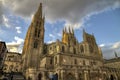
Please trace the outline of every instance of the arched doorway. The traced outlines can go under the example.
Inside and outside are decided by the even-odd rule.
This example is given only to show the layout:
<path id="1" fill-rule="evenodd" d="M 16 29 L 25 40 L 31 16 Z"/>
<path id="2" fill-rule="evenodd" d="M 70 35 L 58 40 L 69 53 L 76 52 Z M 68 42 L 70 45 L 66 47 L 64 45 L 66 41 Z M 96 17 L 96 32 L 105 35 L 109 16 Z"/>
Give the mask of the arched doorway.
<path id="1" fill-rule="evenodd" d="M 109 76 L 108 75 L 104 73 L 103 76 L 103 80 L 109 80 Z"/>
<path id="2" fill-rule="evenodd" d="M 38 75 L 38 80 L 42 80 L 42 74 L 40 72 Z"/>
<path id="3" fill-rule="evenodd" d="M 54 75 L 54 80 L 58 80 L 58 74 L 56 72 Z"/>
<path id="4" fill-rule="evenodd" d="M 116 80 L 116 79 L 115 75 L 111 74 L 110 76 L 110 80 Z"/>
<path id="5" fill-rule="evenodd" d="M 66 75 L 66 79 L 64 80 L 76 80 L 75 76 L 71 73 L 69 73 Z"/>
<path id="6" fill-rule="evenodd" d="M 80 73 L 78 74 L 79 80 L 83 80 L 84 75 L 83 77 L 82 73 Z"/>
<path id="7" fill-rule="evenodd" d="M 32 80 L 32 79 L 29 75 L 28 80 Z"/>
<path id="8" fill-rule="evenodd" d="M 114 79 L 113 75 L 110 75 L 110 80 L 114 80 Z"/>

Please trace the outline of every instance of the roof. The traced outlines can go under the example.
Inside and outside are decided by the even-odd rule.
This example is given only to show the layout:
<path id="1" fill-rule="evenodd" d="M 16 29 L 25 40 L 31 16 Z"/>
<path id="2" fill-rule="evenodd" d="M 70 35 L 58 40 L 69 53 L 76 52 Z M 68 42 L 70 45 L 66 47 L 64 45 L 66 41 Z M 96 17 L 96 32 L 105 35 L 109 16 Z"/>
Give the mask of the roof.
<path id="1" fill-rule="evenodd" d="M 120 62 L 120 57 L 116 57 L 118 58 L 106 59 L 105 58 L 105 63 L 109 63 L 116 62 Z"/>
<path id="2" fill-rule="evenodd" d="M 6 45 L 6 43 L 2 41 L 0 41 L 0 43 L 4 44 L 5 48 L 7 48 Z"/>
<path id="3" fill-rule="evenodd" d="M 16 52 L 7 52 L 7 53 L 11 54 L 15 54 L 22 55 L 20 53 Z"/>

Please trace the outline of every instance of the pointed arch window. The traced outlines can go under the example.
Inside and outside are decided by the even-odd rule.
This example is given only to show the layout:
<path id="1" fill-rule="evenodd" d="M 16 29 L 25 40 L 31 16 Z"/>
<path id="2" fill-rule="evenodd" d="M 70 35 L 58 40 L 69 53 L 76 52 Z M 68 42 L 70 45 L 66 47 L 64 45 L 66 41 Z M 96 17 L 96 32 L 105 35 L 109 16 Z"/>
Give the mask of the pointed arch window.
<path id="1" fill-rule="evenodd" d="M 39 24 L 39 21 L 36 22 L 36 28 Z"/>
<path id="2" fill-rule="evenodd" d="M 57 55 L 55 58 L 55 64 L 57 64 Z"/>
<path id="3" fill-rule="evenodd" d="M 38 37 L 40 37 L 40 30 L 38 30 Z"/>
<path id="4" fill-rule="evenodd" d="M 54 63 L 53 62 L 52 58 L 50 58 L 50 64 Z"/>
<path id="5" fill-rule="evenodd" d="M 66 51 L 65 50 L 64 46 L 62 46 L 62 52 Z"/>
<path id="6" fill-rule="evenodd" d="M 86 65 L 85 60 L 83 60 L 83 65 Z"/>
<path id="7" fill-rule="evenodd" d="M 34 43 L 34 48 L 37 48 L 38 46 L 38 42 L 36 40 Z"/>
<path id="8" fill-rule="evenodd" d="M 77 64 L 77 60 L 75 58 L 74 63 L 75 64 Z"/>
<path id="9" fill-rule="evenodd" d="M 90 44 L 89 48 L 91 53 L 95 52 L 94 51 L 92 46 Z"/>
<path id="10" fill-rule="evenodd" d="M 74 47 L 74 54 L 76 54 L 76 49 Z"/>
<path id="11" fill-rule="evenodd" d="M 34 36 L 36 37 L 37 35 L 37 28 L 35 28 Z"/>
<path id="12" fill-rule="evenodd" d="M 82 44 L 80 47 L 80 52 L 83 53 L 84 53 L 84 48 Z"/>

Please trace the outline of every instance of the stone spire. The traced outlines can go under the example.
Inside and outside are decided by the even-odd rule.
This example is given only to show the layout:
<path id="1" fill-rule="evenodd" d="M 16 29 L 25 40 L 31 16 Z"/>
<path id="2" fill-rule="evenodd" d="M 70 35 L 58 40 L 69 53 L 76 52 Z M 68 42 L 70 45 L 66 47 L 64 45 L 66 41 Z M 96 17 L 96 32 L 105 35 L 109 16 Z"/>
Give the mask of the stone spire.
<path id="1" fill-rule="evenodd" d="M 35 16 L 42 18 L 42 3 L 40 3 L 39 7 L 36 13 L 35 12 Z"/>
<path id="2" fill-rule="evenodd" d="M 73 33 L 71 31 L 70 25 L 69 28 L 69 33 Z"/>
<path id="3" fill-rule="evenodd" d="M 72 34 L 74 34 L 74 29 L 72 27 Z"/>
<path id="4" fill-rule="evenodd" d="M 118 58 L 117 52 L 115 50 L 114 52 L 115 58 Z"/>
<path id="5" fill-rule="evenodd" d="M 40 5 L 34 16 L 30 26 L 29 26 L 26 36 L 24 44 L 23 49 L 22 55 L 24 56 L 23 59 L 23 69 L 25 70 L 29 67 L 35 68 L 39 67 L 40 58 L 42 57 L 43 53 L 44 39 L 44 19 L 46 18 L 42 17 L 42 3 L 40 3 Z"/>

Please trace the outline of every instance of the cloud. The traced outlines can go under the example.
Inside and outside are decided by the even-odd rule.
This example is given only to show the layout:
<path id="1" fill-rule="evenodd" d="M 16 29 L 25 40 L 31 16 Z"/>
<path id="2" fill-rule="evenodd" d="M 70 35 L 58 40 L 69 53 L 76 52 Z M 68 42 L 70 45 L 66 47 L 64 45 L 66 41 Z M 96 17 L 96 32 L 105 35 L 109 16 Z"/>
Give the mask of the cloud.
<path id="1" fill-rule="evenodd" d="M 114 49 L 116 49 L 120 48 L 120 42 L 116 42 L 116 43 L 112 45 L 113 50 Z"/>
<path id="2" fill-rule="evenodd" d="M 99 45 L 101 48 L 105 46 L 105 44 L 101 44 Z"/>
<path id="3" fill-rule="evenodd" d="M 8 50 L 8 51 L 13 52 L 17 52 L 21 53 L 22 51 L 22 47 L 24 40 L 23 39 L 16 36 L 14 37 L 14 41 L 7 43 L 6 43 Z"/>
<path id="4" fill-rule="evenodd" d="M 49 44 L 53 42 L 55 42 L 55 40 L 51 40 L 47 42 Z"/>
<path id="5" fill-rule="evenodd" d="M 66 22 L 64 26 L 68 28 L 65 29 L 69 29 L 69 27 L 76 29 L 80 29 L 79 28 L 84 26 L 83 23 L 84 25 L 84 21 L 82 21 L 78 23 L 74 23 Z"/>
<path id="6" fill-rule="evenodd" d="M 23 33 L 21 31 L 21 27 L 16 27 L 16 29 L 18 34 Z"/>
<path id="7" fill-rule="evenodd" d="M 101 44 L 99 45 L 102 49 L 103 54 L 104 58 L 108 59 L 109 58 L 114 58 L 115 57 L 114 52 L 116 51 L 117 52 L 119 57 L 120 57 L 120 41 L 118 41 L 118 42 L 106 44 Z"/>
<path id="8" fill-rule="evenodd" d="M 49 37 L 54 38 L 56 37 L 52 34 L 49 34 Z"/>
<path id="9" fill-rule="evenodd" d="M 2 17 L 3 13 L 3 3 L 4 2 L 0 1 L 0 24 L 4 23 L 3 22 L 3 15 Z"/>
<path id="10" fill-rule="evenodd" d="M 9 22 L 9 18 L 8 20 L 7 16 L 3 15 L 3 24 L 8 28 L 12 27 L 11 26 L 11 24 Z"/>
<path id="11" fill-rule="evenodd" d="M 62 33 L 57 33 L 57 36 L 62 37 Z"/>
<path id="12" fill-rule="evenodd" d="M 10 9 L 15 13 L 22 16 L 26 17 L 30 17 L 35 11 L 36 13 L 36 11 L 38 7 L 40 2 L 43 2 L 43 6 L 44 10 L 43 12 L 44 12 L 46 16 L 46 20 L 50 22 L 54 22 L 58 20 L 62 20 L 66 22 L 66 24 L 70 24 L 71 25 L 77 29 L 83 25 L 85 19 L 83 18 L 89 19 L 90 16 L 106 10 L 113 9 L 120 7 L 120 0 L 34 0 L 36 1 L 30 0 L 4 0 L 5 6 L 8 6 L 9 8 Z M 12 7 L 9 7 L 10 6 Z"/>

